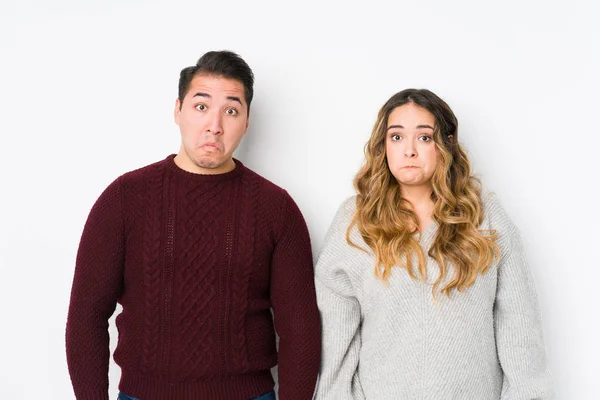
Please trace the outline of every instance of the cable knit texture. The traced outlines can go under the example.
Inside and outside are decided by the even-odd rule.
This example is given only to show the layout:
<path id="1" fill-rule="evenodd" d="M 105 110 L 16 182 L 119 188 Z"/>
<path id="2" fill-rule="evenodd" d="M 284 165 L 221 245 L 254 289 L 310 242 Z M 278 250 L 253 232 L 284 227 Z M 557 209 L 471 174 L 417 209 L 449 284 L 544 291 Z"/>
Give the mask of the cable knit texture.
<path id="1" fill-rule="evenodd" d="M 517 230 L 494 196 L 490 194 L 485 201 L 485 220 L 480 229 L 493 229 L 499 233 L 500 259 L 486 274 L 478 276 L 475 284 L 462 292 L 452 292 L 450 299 L 440 293 L 433 299 L 432 286 L 440 272 L 435 261 L 426 256 L 428 281 L 412 280 L 404 268 L 394 268 L 387 286 L 374 276 L 375 258 L 372 251 L 364 252 L 349 246 L 344 236 L 356 208 L 356 198 L 352 197 L 341 206 L 329 230 L 315 271 L 318 304 L 322 319 L 323 341 L 322 364 L 316 396 L 317 400 L 387 399 L 452 400 L 544 400 L 552 397 L 551 378 L 547 368 L 540 318 L 534 286 Z M 426 255 L 436 235 L 437 224 L 432 222 L 419 239 Z M 355 226 L 351 232 L 351 240 L 363 248 L 369 249 Z"/>
<path id="2" fill-rule="evenodd" d="M 165 160 L 121 176 L 106 189 L 92 208 L 83 232 L 77 258 L 67 324 L 66 341 L 69 370 L 77 399 L 108 400 L 109 335 L 107 322 L 119 302 L 124 309 L 116 320 L 119 336 L 114 358 L 123 371 L 118 389 L 131 396 L 145 400 L 247 400 L 272 390 L 275 385 L 269 369 L 278 364 L 280 400 L 307 400 L 312 398 L 320 361 L 320 326 L 315 294 L 311 249 L 308 231 L 300 211 L 287 192 L 248 169 L 237 159 L 234 171 L 217 175 L 192 174 L 179 169 L 170 155 Z M 275 328 L 280 337 L 278 358 L 275 340 Z"/>

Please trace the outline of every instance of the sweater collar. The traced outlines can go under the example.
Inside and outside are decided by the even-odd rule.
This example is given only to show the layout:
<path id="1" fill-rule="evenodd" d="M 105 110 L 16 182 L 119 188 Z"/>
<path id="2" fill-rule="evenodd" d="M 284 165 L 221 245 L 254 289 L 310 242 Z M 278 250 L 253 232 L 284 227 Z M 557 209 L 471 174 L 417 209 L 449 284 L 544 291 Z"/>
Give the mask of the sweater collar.
<path id="1" fill-rule="evenodd" d="M 242 162 L 234 158 L 235 166 L 233 170 L 226 173 L 218 174 L 202 174 L 189 172 L 182 169 L 175 163 L 174 159 L 177 154 L 170 154 L 165 160 L 168 170 L 176 176 L 180 178 L 197 182 L 214 182 L 230 180 L 241 176 L 246 168 L 242 163 Z"/>

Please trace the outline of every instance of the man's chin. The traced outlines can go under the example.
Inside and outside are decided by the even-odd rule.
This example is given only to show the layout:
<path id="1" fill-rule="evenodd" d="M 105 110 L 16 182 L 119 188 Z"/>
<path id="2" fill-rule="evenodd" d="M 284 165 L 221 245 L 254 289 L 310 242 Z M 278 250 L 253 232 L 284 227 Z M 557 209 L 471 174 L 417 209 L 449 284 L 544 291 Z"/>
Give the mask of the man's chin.
<path id="1" fill-rule="evenodd" d="M 201 168 L 210 169 L 217 169 L 223 166 L 227 161 L 228 160 L 220 157 L 203 156 L 198 158 L 194 160 L 196 165 Z"/>

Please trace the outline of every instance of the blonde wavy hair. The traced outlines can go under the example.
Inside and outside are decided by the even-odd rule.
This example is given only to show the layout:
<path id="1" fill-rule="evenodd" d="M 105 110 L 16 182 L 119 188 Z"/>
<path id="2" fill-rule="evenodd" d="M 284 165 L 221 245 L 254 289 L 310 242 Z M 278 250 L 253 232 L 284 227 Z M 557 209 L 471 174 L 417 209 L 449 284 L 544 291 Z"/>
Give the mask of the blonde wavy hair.
<path id="1" fill-rule="evenodd" d="M 375 253 L 375 275 L 387 283 L 393 266 L 405 267 L 412 279 L 427 279 L 424 252 L 414 234 L 418 233 L 418 218 L 410 203 L 402 197 L 401 187 L 389 169 L 386 154 L 386 146 L 388 118 L 394 109 L 408 103 L 412 103 L 430 112 L 435 118 L 434 140 L 438 156 L 437 165 L 431 180 L 433 190 L 431 198 L 434 203 L 432 218 L 439 227 L 428 255 L 439 264 L 440 274 L 432 288 L 434 297 L 438 287 L 448 274 L 450 263 L 454 269 L 454 277 L 440 291 L 449 297 L 453 289 L 461 291 L 472 285 L 479 274 L 484 274 L 499 256 L 500 250 L 495 241 L 498 235 L 493 231 L 482 231 L 478 229 L 484 218 L 480 182 L 471 173 L 469 161 L 465 152 L 458 143 L 457 131 L 458 121 L 449 106 L 435 94 L 425 89 L 406 89 L 392 96 L 380 110 L 370 138 L 365 147 L 365 162 L 354 179 L 354 186 L 357 192 L 356 211 L 351 223 L 346 232 L 346 241 L 354 247 L 361 248 L 350 240 L 350 232 L 355 223 L 365 242 Z M 418 262 L 418 275 L 413 268 L 413 254 Z"/>

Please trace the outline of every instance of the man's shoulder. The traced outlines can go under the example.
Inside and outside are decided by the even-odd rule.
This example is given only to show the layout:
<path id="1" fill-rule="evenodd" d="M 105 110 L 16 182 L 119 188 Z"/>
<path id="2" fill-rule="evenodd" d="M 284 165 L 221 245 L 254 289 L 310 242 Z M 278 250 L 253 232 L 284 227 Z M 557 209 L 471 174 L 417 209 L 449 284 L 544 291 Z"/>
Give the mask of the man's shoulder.
<path id="1" fill-rule="evenodd" d="M 164 159 L 145 166 L 129 171 L 121 175 L 119 178 L 122 184 L 128 186 L 145 183 L 150 180 L 160 179 L 164 172 L 166 165 L 166 160 Z"/>
<path id="2" fill-rule="evenodd" d="M 262 198 L 266 200 L 279 201 L 286 201 L 291 198 L 287 191 L 283 188 L 256 172 L 244 166 L 246 170 L 245 173 L 245 177 L 252 185 L 256 187 L 258 195 Z"/>

